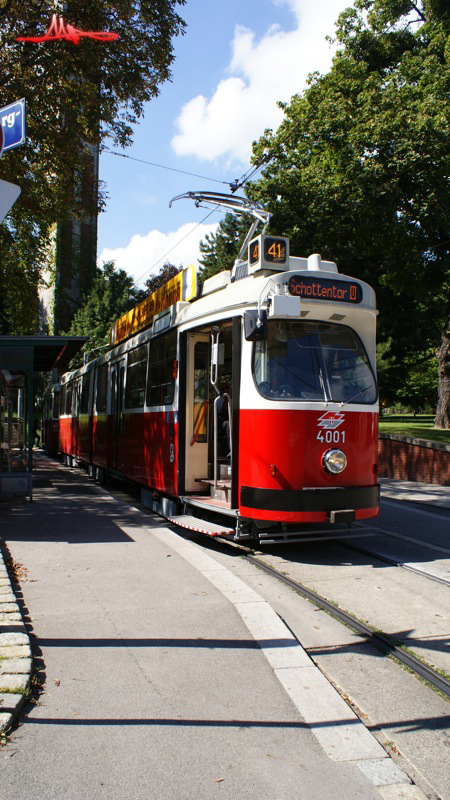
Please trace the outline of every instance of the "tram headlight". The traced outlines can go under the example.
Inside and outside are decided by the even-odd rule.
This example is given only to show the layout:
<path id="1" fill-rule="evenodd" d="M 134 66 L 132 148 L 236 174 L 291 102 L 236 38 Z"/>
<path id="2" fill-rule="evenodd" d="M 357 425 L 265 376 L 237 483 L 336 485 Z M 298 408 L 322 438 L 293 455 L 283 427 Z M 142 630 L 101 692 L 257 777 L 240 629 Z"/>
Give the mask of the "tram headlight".
<path id="1" fill-rule="evenodd" d="M 322 462 L 323 467 L 329 474 L 339 474 L 346 468 L 347 462 L 347 458 L 343 451 L 339 449 L 330 449 L 323 455 Z"/>

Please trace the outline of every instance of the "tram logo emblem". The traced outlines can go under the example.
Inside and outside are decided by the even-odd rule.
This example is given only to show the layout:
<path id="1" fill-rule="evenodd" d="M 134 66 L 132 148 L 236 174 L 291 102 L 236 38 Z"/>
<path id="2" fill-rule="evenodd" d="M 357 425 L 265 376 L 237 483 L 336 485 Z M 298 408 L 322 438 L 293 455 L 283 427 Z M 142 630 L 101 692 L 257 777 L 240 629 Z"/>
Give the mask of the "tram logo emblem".
<path id="1" fill-rule="evenodd" d="M 345 414 L 336 412 L 327 412 L 317 419 L 317 425 L 322 428 L 328 430 L 333 430 L 337 428 L 344 422 L 345 418 Z"/>

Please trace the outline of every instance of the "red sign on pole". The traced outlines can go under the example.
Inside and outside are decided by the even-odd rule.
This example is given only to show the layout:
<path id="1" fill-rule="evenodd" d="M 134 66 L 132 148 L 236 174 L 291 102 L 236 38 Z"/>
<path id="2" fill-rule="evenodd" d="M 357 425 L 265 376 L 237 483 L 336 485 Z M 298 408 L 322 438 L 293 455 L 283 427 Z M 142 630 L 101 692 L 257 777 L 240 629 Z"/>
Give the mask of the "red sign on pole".
<path id="1" fill-rule="evenodd" d="M 80 38 L 85 37 L 95 39 L 102 41 L 111 41 L 117 39 L 120 34 L 108 32 L 85 32 L 76 28 L 71 25 L 64 22 L 63 18 L 53 13 L 49 27 L 44 36 L 16 37 L 16 41 L 23 42 L 42 43 L 40 42 L 62 39 L 70 41 L 74 44 L 79 44 Z"/>

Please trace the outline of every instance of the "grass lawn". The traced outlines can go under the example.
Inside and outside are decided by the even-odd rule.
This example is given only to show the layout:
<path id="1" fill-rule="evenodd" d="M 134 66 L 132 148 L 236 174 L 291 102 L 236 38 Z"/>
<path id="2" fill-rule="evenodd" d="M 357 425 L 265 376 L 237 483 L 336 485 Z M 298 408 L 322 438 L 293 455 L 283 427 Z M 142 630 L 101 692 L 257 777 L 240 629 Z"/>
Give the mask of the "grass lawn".
<path id="1" fill-rule="evenodd" d="M 379 427 L 379 433 L 385 433 L 398 434 L 421 439 L 426 439 L 450 444 L 450 430 L 438 430 L 433 427 L 433 415 L 392 415 L 380 416 Z"/>

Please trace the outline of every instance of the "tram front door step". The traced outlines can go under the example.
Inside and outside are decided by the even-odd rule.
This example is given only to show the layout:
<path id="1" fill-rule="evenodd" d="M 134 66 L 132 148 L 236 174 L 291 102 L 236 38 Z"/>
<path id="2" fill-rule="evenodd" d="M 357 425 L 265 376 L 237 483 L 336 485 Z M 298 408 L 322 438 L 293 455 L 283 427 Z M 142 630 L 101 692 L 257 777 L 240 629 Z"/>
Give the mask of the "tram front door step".
<path id="1" fill-rule="evenodd" d="M 219 536 L 234 535 L 234 529 L 226 525 L 222 525 L 199 519 L 193 516 L 187 515 L 177 515 L 169 517 L 169 521 L 184 528 L 212 536 Z"/>

